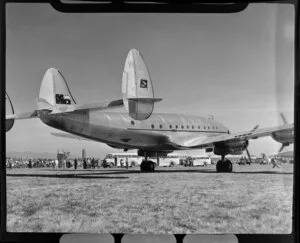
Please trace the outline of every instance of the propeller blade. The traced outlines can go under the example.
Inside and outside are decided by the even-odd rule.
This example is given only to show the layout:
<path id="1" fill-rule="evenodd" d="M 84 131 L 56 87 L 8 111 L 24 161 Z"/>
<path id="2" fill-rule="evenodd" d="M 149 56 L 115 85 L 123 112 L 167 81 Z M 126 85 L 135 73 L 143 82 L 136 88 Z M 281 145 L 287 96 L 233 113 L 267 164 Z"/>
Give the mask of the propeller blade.
<path id="1" fill-rule="evenodd" d="M 278 152 L 278 153 L 282 152 L 283 148 L 284 150 L 285 145 L 283 143 L 281 147 Z"/>
<path id="2" fill-rule="evenodd" d="M 258 129 L 259 125 L 257 125 L 249 132 L 253 132 Z"/>
<path id="3" fill-rule="evenodd" d="M 283 121 L 284 125 L 288 124 L 288 123 L 283 113 L 281 111 L 280 115 Z"/>

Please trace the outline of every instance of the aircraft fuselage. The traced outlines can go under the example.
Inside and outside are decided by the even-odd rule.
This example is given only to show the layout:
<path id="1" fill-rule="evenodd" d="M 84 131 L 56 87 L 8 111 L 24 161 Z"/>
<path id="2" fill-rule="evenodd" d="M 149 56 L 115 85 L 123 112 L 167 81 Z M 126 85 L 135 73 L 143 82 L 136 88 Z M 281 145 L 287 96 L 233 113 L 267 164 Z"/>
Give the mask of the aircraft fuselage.
<path id="1" fill-rule="evenodd" d="M 170 136 L 175 136 L 184 138 L 193 136 L 197 137 L 201 136 L 205 137 L 214 136 L 221 134 L 228 133 L 228 129 L 218 122 L 210 119 L 195 116 L 174 114 L 153 114 L 149 119 L 142 121 L 133 120 L 127 113 L 109 112 L 87 110 L 89 111 L 78 111 L 59 114 L 49 114 L 45 111 L 41 111 L 39 114 L 40 119 L 46 124 L 54 128 L 90 139 L 121 148 L 152 150 L 157 150 L 161 151 L 166 150 L 175 150 L 177 149 L 167 143 Z"/>

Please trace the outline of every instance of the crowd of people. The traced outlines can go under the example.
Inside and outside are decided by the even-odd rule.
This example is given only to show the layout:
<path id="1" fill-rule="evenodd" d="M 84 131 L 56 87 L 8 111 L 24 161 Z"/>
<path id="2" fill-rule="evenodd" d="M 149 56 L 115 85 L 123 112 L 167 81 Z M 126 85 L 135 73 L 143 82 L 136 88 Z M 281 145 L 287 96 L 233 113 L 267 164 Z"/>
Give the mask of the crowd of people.
<path id="1" fill-rule="evenodd" d="M 58 159 L 38 158 L 6 158 L 6 168 L 10 169 L 17 168 L 30 168 L 28 169 L 35 168 L 71 168 L 76 169 L 80 167 L 84 169 L 88 169 L 92 168 L 93 169 L 101 167 L 103 162 L 99 159 L 92 158 L 78 159 L 79 158 L 71 159 L 65 159 L 61 161 L 56 160 Z"/>

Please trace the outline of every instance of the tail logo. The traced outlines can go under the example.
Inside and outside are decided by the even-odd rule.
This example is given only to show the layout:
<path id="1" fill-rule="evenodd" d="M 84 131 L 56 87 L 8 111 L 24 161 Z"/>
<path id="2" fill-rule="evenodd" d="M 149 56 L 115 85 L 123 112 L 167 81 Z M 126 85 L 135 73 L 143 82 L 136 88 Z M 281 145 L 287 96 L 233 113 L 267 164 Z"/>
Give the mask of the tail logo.
<path id="1" fill-rule="evenodd" d="M 144 79 L 141 79 L 140 84 L 140 88 L 148 88 L 148 81 Z"/>

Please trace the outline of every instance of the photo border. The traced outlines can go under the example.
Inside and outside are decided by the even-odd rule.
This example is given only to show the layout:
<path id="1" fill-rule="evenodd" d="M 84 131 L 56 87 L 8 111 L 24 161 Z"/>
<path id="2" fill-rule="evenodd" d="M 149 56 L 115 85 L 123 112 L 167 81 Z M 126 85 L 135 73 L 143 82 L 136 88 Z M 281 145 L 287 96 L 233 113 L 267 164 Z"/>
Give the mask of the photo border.
<path id="1" fill-rule="evenodd" d="M 295 132 L 294 151 L 294 176 L 293 199 L 292 234 L 236 234 L 239 242 L 299 242 L 299 236 L 298 232 L 299 222 L 299 141 L 299 126 L 300 118 L 299 114 L 300 78 L 300 70 L 299 55 L 300 49 L 299 32 L 299 4 L 297 0 L 281 1 L 248 1 L 243 3 L 233 4 L 223 4 L 229 1 L 213 1 L 217 4 L 205 4 L 206 1 L 188 0 L 156 0 L 152 1 L 138 0 L 131 0 L 126 3 L 122 0 L 113 0 L 109 2 L 104 0 L 91 0 L 99 3 L 86 4 L 78 3 L 63 3 L 59 0 L 4 0 L 0 2 L 0 21 L 1 35 L 0 44 L 1 48 L 0 67 L 0 91 L 1 103 L 0 107 L 1 121 L 0 131 L 1 133 L 1 139 L 0 188 L 0 242 L 59 242 L 59 238 L 66 233 L 29 233 L 7 232 L 6 227 L 7 214 L 6 209 L 6 155 L 5 110 L 5 87 L 6 67 L 5 63 L 6 53 L 6 3 L 50 3 L 56 10 L 64 12 L 87 12 L 91 13 L 100 12 L 129 13 L 225 13 L 236 12 L 244 10 L 250 3 L 284 3 L 293 4 L 295 8 L 295 36 L 294 51 L 295 55 L 294 104 L 294 128 Z M 177 243 L 182 243 L 186 234 L 174 234 Z M 120 243 L 123 235 L 124 234 L 112 234 L 116 243 Z M 201 240 L 201 235 L 199 235 L 199 243 Z M 150 1 L 156 3 L 149 3 Z"/>

